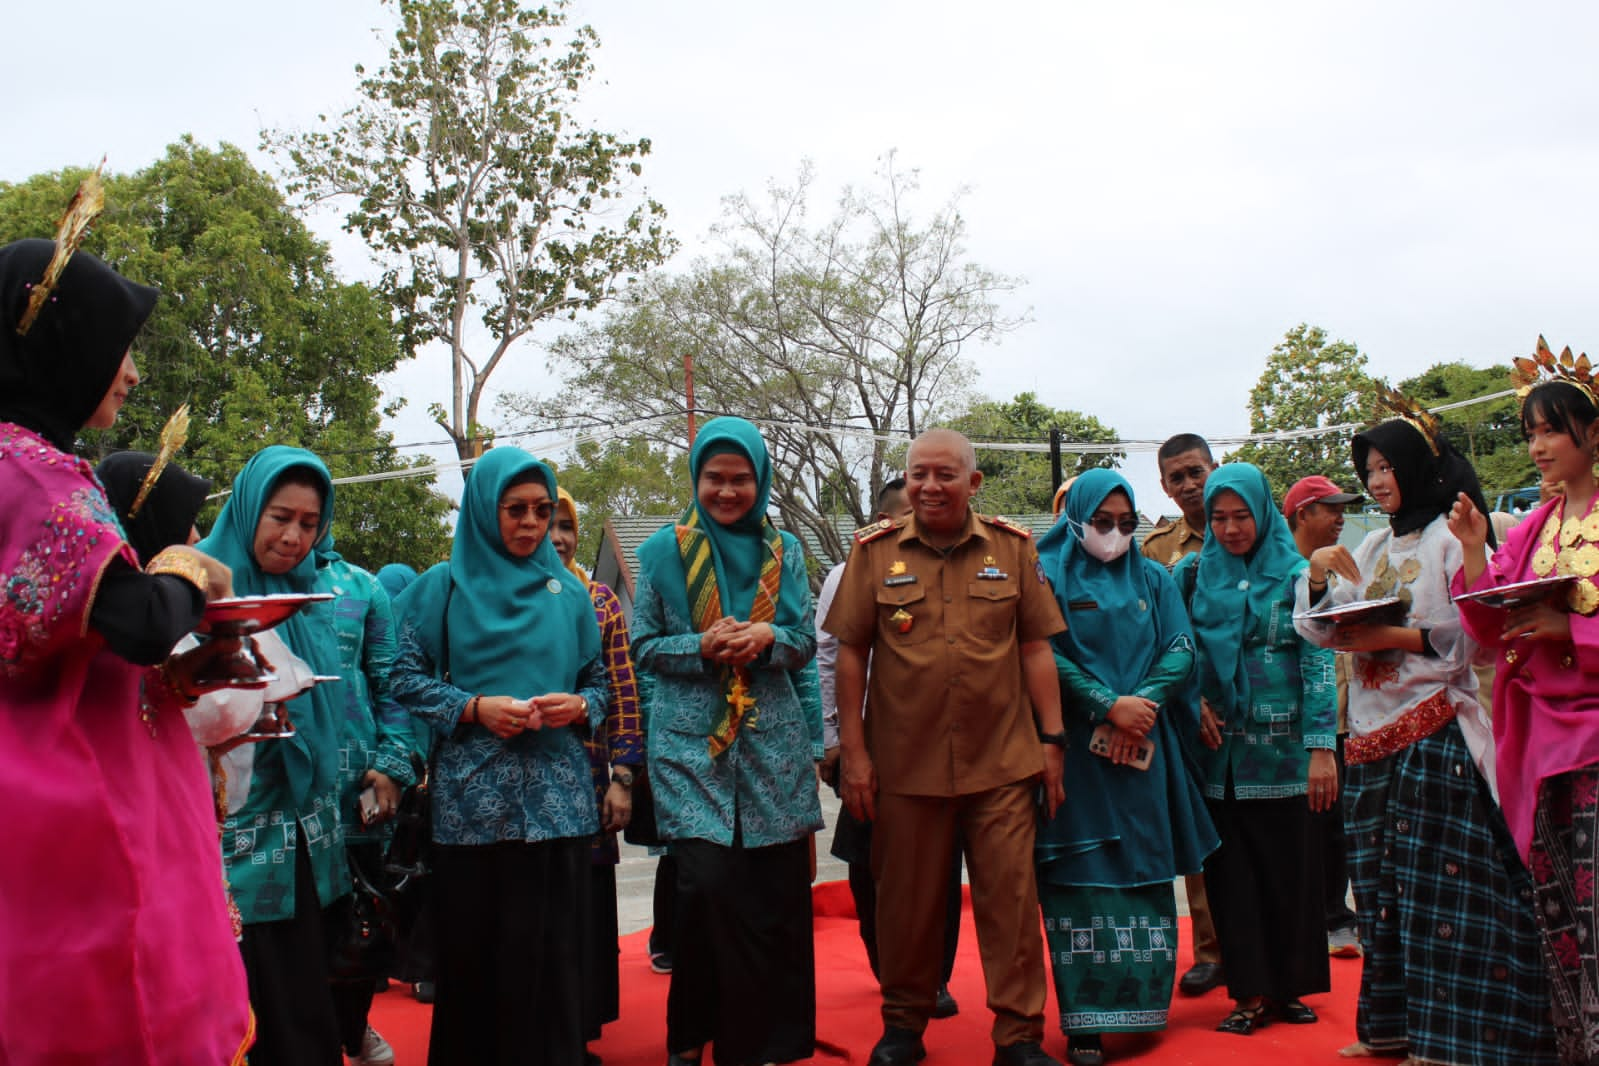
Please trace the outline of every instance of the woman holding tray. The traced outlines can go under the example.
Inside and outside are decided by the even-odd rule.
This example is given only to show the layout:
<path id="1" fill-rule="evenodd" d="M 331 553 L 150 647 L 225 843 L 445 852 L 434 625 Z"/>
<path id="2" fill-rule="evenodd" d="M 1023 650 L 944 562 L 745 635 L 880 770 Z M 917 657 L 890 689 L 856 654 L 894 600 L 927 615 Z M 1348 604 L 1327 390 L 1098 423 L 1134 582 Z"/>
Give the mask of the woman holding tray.
<path id="1" fill-rule="evenodd" d="M 1298 601 L 1299 610 L 1391 597 L 1398 600 L 1395 623 L 1343 624 L 1300 618 L 1295 624 L 1308 639 L 1353 656 L 1348 707 L 1346 823 L 1364 962 L 1356 1022 L 1357 1042 L 1344 1055 L 1403 1054 L 1430 1062 L 1516 1066 L 1554 1062 L 1554 1044 L 1527 871 L 1516 857 L 1491 787 L 1491 738 L 1479 703 L 1472 661 L 1475 647 L 1450 599 L 1450 582 L 1462 565 L 1462 547 L 1446 526 L 1450 506 L 1463 494 L 1482 515 L 1487 511 L 1474 469 L 1438 432 L 1437 420 L 1393 393 L 1387 402 L 1402 414 L 1353 438 L 1353 461 L 1368 493 L 1389 517 L 1389 527 L 1372 531 L 1353 553 L 1337 545 L 1315 550 Z"/>
<path id="2" fill-rule="evenodd" d="M 1531 456 L 1545 479 L 1564 482 L 1564 495 L 1552 498 L 1511 531 L 1506 544 L 1487 560 L 1485 521 L 1469 501 L 1457 501 L 1448 524 L 1461 543 L 1465 561 L 1452 586 L 1456 593 L 1557 576 L 1570 578 L 1566 585 L 1506 609 L 1467 599 L 1459 601 L 1466 632 L 1500 653 L 1494 693 L 1498 780 L 1505 816 L 1519 853 L 1531 868 L 1561 1062 L 1590 1063 L 1599 1049 L 1599 1017 L 1592 994 L 1599 981 L 1599 925 L 1595 917 L 1594 886 L 1599 847 L 1599 592 L 1599 516 L 1594 463 L 1599 441 L 1599 411 L 1591 379 L 1546 372 L 1545 380 L 1525 395 L 1520 416 Z"/>
<path id="3" fill-rule="evenodd" d="M 124 534 L 90 465 L 72 453 L 81 428 L 109 429 L 139 377 L 129 347 L 156 305 L 156 291 L 128 281 L 90 254 L 71 256 L 52 289 L 46 281 L 57 244 L 29 239 L 0 247 L 0 582 L 0 808 L 9 814 L 0 877 L 0 1063 L 207 1066 L 242 1061 L 251 1028 L 244 978 L 229 920 L 207 776 L 179 709 L 197 694 L 193 668 L 216 651 L 169 657 L 173 644 L 200 622 L 208 597 L 228 595 L 228 569 L 186 547 L 167 548 L 142 561 Z"/>

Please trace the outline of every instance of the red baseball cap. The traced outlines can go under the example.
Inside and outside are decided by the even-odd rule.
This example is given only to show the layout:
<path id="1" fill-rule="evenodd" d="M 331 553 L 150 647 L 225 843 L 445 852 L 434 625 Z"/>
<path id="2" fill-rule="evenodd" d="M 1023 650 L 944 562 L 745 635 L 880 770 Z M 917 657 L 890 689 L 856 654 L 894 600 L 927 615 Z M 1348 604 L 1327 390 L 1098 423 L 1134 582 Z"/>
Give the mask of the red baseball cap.
<path id="1" fill-rule="evenodd" d="M 1299 509 L 1311 503 L 1324 503 L 1336 505 L 1346 505 L 1363 499 L 1361 494 L 1346 492 L 1325 476 L 1315 475 L 1301 479 L 1292 485 L 1285 495 L 1282 508 L 1284 516 L 1291 516 Z"/>

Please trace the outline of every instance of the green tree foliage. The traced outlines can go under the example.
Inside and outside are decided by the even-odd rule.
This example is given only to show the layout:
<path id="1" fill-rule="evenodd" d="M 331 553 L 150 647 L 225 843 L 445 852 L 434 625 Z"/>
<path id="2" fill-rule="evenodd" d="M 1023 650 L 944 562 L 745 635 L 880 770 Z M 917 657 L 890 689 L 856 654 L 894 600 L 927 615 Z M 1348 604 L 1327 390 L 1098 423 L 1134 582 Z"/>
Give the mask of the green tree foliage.
<path id="1" fill-rule="evenodd" d="M 112 431 L 86 434 L 84 454 L 92 456 L 123 447 L 154 450 L 159 431 L 172 410 L 187 401 L 193 409 L 189 441 L 178 461 L 225 488 L 252 452 L 272 442 L 305 446 L 323 456 L 336 478 L 401 467 L 381 422 L 380 394 L 374 378 L 394 367 L 400 355 L 385 304 L 364 286 L 345 284 L 335 276 L 327 250 L 286 207 L 278 188 L 234 146 L 207 149 L 186 138 L 143 172 L 107 177 L 107 207 L 86 246 L 135 280 L 158 287 L 163 295 L 134 348 L 142 379 Z M 394 560 L 428 566 L 448 550 L 447 500 L 429 490 L 430 477 L 339 487 L 333 527 L 342 552 L 357 563 L 375 567 Z M 0 186 L 0 241 L 51 234 L 83 171 L 64 171 Z"/>
<path id="2" fill-rule="evenodd" d="M 1041 403 L 1033 392 L 1022 392 L 1010 401 L 981 400 L 948 424 L 975 441 L 1048 443 L 1051 429 L 1059 429 L 1063 441 L 1115 443 L 1116 432 L 1093 417 L 1076 411 L 1055 409 Z M 977 505 L 984 513 L 1013 514 L 1049 512 L 1054 492 L 1049 454 L 1006 450 L 978 445 L 978 465 L 984 476 Z M 1124 453 L 1071 452 L 1067 443 L 1062 450 L 1062 475 L 1067 479 L 1095 466 L 1117 466 Z"/>
<path id="3" fill-rule="evenodd" d="M 1369 421 L 1376 407 L 1376 381 L 1366 372 L 1367 360 L 1352 343 L 1329 340 L 1323 329 L 1301 324 L 1289 330 L 1268 357 L 1264 371 L 1249 395 L 1251 433 L 1305 430 Z M 1319 473 L 1342 485 L 1353 485 L 1358 481 L 1350 459 L 1349 432 L 1317 434 L 1289 440 L 1246 444 L 1226 458 L 1254 463 L 1264 471 L 1278 499 L 1299 478 Z"/>
<path id="4" fill-rule="evenodd" d="M 1496 495 L 1537 485 L 1540 477 L 1528 454 L 1521 427 L 1518 400 L 1512 395 L 1489 403 L 1477 404 L 1439 414 L 1447 436 L 1474 464 L 1490 504 Z M 1510 368 L 1508 364 L 1479 369 L 1457 361 L 1433 365 L 1419 375 L 1402 381 L 1397 388 L 1415 401 L 1430 408 L 1503 392 L 1510 387 Z"/>
<path id="5" fill-rule="evenodd" d="M 386 265 L 384 288 L 395 300 L 407 349 L 438 342 L 448 347 L 453 375 L 448 409 L 436 402 L 429 409 L 466 459 L 481 439 L 478 407 L 493 374 L 536 325 L 601 304 L 623 279 L 666 260 L 675 247 L 662 225 L 665 210 L 651 199 L 627 208 L 628 189 L 651 145 L 647 139 L 628 141 L 583 125 L 574 113 L 580 92 L 595 70 L 590 54 L 599 41 L 590 27 L 578 27 L 563 46 L 553 39 L 567 24 L 565 0 L 529 9 L 514 0 L 387 0 L 400 19 L 386 65 L 359 83 L 360 103 L 337 120 L 309 132 L 274 132 L 265 141 L 293 164 L 289 190 L 313 199 L 354 199 L 345 227 L 361 236 Z"/>
<path id="6" fill-rule="evenodd" d="M 612 516 L 675 515 L 687 505 L 689 497 L 687 459 L 683 453 L 673 454 L 642 437 L 613 438 L 602 443 L 591 440 L 580 442 L 564 462 L 556 464 L 559 485 L 573 496 L 579 511 L 580 539 L 575 558 L 583 565 L 593 567 L 604 522 Z"/>
<path id="7" fill-rule="evenodd" d="M 890 438 L 913 434 L 952 414 L 972 373 L 967 348 L 996 338 L 1020 322 L 1002 315 L 997 304 L 1018 282 L 969 262 L 964 250 L 964 224 L 954 199 L 921 220 L 912 211 L 916 179 L 895 169 L 890 155 L 872 189 L 846 191 L 834 216 L 812 229 L 806 222 L 812 173 L 805 167 L 793 187 L 772 186 L 762 203 L 743 195 L 728 197 L 718 234 L 724 249 L 681 275 L 651 277 L 599 326 L 557 346 L 557 361 L 577 383 L 553 405 L 569 413 L 630 425 L 661 444 L 686 447 L 685 358 L 691 359 L 698 417 L 727 412 L 760 420 L 774 463 L 773 499 L 788 529 L 813 535 L 840 559 L 844 551 L 829 516 L 843 513 L 862 523 L 882 482 L 893 475 Z M 542 402 L 524 397 L 508 402 L 510 411 L 531 414 Z M 590 382 L 607 383 L 597 395 Z"/>

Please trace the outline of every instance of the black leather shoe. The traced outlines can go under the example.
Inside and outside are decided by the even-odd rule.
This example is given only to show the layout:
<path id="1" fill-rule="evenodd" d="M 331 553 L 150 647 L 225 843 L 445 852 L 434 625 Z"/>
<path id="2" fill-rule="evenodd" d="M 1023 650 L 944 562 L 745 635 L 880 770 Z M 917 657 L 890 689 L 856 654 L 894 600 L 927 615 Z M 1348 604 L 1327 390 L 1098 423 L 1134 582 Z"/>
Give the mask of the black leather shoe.
<path id="1" fill-rule="evenodd" d="M 1197 963 L 1182 976 L 1178 984 L 1179 990 L 1186 996 L 1200 996 L 1222 985 L 1225 981 L 1225 975 L 1222 966 L 1216 963 Z"/>
<path id="2" fill-rule="evenodd" d="M 1059 1061 L 1046 1053 L 1038 1042 L 1028 1041 L 1022 1041 L 1011 1044 L 996 1047 L 993 1066 L 1063 1066 Z"/>
<path id="3" fill-rule="evenodd" d="M 894 1026 L 886 1026 L 883 1035 L 873 1049 L 868 1060 L 868 1066 L 908 1066 L 925 1058 L 926 1050 L 920 1035 L 906 1029 Z"/>
<path id="4" fill-rule="evenodd" d="M 940 986 L 932 1013 L 932 1018 L 941 1019 L 952 1017 L 958 1014 L 959 1010 L 958 1003 L 949 992 L 947 986 Z"/>
<path id="5" fill-rule="evenodd" d="M 435 1002 L 435 983 L 430 980 L 423 980 L 415 983 L 413 987 L 413 996 L 418 1003 L 431 1004 Z"/>
<path id="6" fill-rule="evenodd" d="M 1312 1024 L 1318 1022 L 1318 1016 L 1313 1009 L 1309 1007 L 1299 1000 L 1295 999 L 1277 1006 L 1275 1011 L 1277 1019 L 1287 1024 Z"/>

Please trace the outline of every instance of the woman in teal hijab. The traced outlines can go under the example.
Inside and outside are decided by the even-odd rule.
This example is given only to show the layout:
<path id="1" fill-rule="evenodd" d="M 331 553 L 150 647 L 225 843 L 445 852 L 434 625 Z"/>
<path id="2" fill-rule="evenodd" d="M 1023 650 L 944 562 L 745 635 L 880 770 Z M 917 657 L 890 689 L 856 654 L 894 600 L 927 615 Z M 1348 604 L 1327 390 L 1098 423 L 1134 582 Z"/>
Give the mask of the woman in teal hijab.
<path id="1" fill-rule="evenodd" d="M 1173 575 L 1189 602 L 1198 646 L 1203 738 L 1210 751 L 1204 755 L 1204 792 L 1222 844 L 1206 863 L 1206 878 L 1234 1008 L 1217 1029 L 1245 1036 L 1272 1022 L 1313 1023 L 1318 1017 L 1299 997 L 1330 989 L 1325 932 L 1320 900 L 1320 855 L 1311 823 L 1310 784 L 1321 794 L 1336 797 L 1335 739 L 1336 687 L 1332 654 L 1305 641 L 1293 628 L 1296 586 L 1307 566 L 1260 470 L 1245 462 L 1220 466 L 1205 484 L 1206 536 L 1202 550 L 1180 562 Z"/>
<path id="2" fill-rule="evenodd" d="M 1197 703 L 1191 682 L 1194 654 L 1188 619 L 1174 583 L 1163 567 L 1141 555 L 1132 539 L 1137 520 L 1131 485 L 1116 471 L 1094 468 L 1074 480 L 1064 499 L 1063 517 L 1038 543 L 1040 560 L 1069 626 L 1053 638 L 1067 732 L 1066 777 L 1075 784 L 1070 801 L 1040 830 L 1035 849 L 1040 897 L 1070 1062 L 1091 1066 L 1103 1061 L 1101 1033 L 1163 1030 L 1176 969 L 1177 925 L 1173 878 L 1199 870 L 1217 843 L 1182 740 L 1196 728 Z M 1151 761 L 1142 769 L 1132 759 L 1140 748 L 1150 749 Z"/>
<path id="3" fill-rule="evenodd" d="M 702 427 L 689 457 L 696 498 L 675 525 L 661 529 L 639 548 L 639 581 L 632 629 L 635 664 L 653 680 L 646 706 L 648 767 L 660 834 L 671 842 L 679 875 L 667 1041 L 672 1066 L 698 1061 L 707 1042 L 714 1042 L 717 1063 L 788 1062 L 812 1056 L 815 1036 L 814 948 L 809 903 L 810 834 L 822 826 L 813 761 L 822 757 L 820 698 L 814 684 L 814 612 L 802 548 L 793 535 L 778 532 L 766 515 L 773 472 L 757 428 L 740 418 L 716 418 Z"/>
<path id="4" fill-rule="evenodd" d="M 324 928 L 338 928 L 350 888 L 338 801 L 341 784 L 339 749 L 343 706 L 338 684 L 315 686 L 285 706 L 295 731 L 291 737 L 235 748 L 221 760 L 224 776 L 232 763 L 250 760 L 248 794 L 224 823 L 222 842 L 227 877 L 245 924 L 241 944 L 258 1031 L 250 1061 L 263 1064 L 340 1063 L 341 1045 L 329 991 Z M 271 445 L 254 455 L 241 470 L 211 532 L 199 548 L 231 567 L 236 596 L 315 592 L 314 545 L 330 527 L 335 493 L 326 467 L 314 453 L 297 448 Z M 329 603 L 313 603 L 278 626 L 278 636 L 318 674 L 338 675 L 341 662 L 333 610 Z"/>
<path id="5" fill-rule="evenodd" d="M 582 980 L 583 931 L 588 928 L 588 844 L 599 828 L 583 740 L 604 715 L 608 690 L 595 615 L 585 587 L 564 568 L 547 535 L 559 490 L 550 468 L 519 449 L 499 446 L 477 461 L 466 481 L 451 557 L 422 574 L 394 603 L 401 643 L 390 677 L 391 693 L 437 736 L 433 779 L 434 889 L 438 936 L 438 968 L 429 1052 L 430 1066 L 564 1065 L 583 1061 Z"/>

